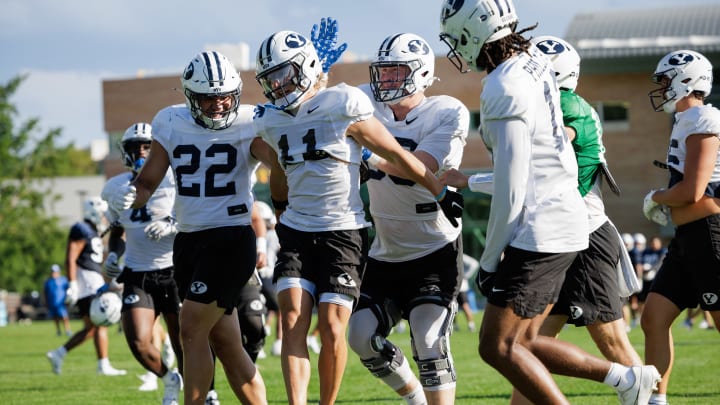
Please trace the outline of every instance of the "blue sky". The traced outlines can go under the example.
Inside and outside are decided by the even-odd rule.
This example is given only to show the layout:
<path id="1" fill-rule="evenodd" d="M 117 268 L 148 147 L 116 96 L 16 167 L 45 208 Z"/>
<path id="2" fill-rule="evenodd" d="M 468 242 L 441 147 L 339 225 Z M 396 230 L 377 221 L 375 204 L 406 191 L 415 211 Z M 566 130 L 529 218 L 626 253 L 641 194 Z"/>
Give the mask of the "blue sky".
<path id="1" fill-rule="evenodd" d="M 425 38 L 439 56 L 448 50 L 438 41 L 440 0 L 366 0 L 358 2 L 319 0 L 281 1 L 271 0 L 250 2 L 222 0 L 204 1 L 172 0 L 3 0 L 3 9 L 0 15 L 0 82 L 4 83 L 20 74 L 29 74 L 28 78 L 11 100 L 18 109 L 20 121 L 34 116 L 39 118 L 43 130 L 59 127 L 63 128 L 62 143 L 74 142 L 78 147 L 87 147 L 93 139 L 104 139 L 101 80 L 135 77 L 140 71 L 146 76 L 179 75 L 188 61 L 208 44 L 247 42 L 253 57 L 261 41 L 273 32 L 286 29 L 308 34 L 313 24 L 328 16 L 339 20 L 340 40 L 348 43 L 348 51 L 368 59 L 386 36 L 399 32 L 412 32 Z M 570 0 L 514 0 L 522 27 L 540 23 L 534 34 L 563 36 L 575 14 L 610 10 L 651 8 L 680 6 L 680 2 L 667 0 L 600 0 L 592 1 Z M 718 0 L 684 0 L 681 4 L 716 4 Z"/>

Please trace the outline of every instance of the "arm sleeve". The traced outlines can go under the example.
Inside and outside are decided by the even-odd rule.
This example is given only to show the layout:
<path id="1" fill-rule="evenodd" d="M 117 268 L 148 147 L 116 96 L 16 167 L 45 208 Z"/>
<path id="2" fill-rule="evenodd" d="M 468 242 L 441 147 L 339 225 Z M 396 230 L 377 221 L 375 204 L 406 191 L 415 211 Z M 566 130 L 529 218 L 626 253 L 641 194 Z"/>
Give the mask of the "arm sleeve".
<path id="1" fill-rule="evenodd" d="M 486 126 L 493 138 L 494 176 L 493 192 L 486 240 L 487 244 L 480 260 L 481 268 L 488 272 L 495 272 L 500 261 L 501 254 L 510 242 L 519 220 L 523 208 L 528 180 L 531 155 L 531 145 L 528 127 L 525 122 L 518 119 L 487 121 Z"/>

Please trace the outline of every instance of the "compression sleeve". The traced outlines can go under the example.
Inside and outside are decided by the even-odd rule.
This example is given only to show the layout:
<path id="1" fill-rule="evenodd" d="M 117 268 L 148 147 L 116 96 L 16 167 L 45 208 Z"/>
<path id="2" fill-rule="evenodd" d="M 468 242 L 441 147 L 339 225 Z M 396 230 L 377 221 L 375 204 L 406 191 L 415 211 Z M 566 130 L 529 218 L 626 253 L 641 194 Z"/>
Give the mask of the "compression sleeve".
<path id="1" fill-rule="evenodd" d="M 495 272 L 500 261 L 501 255 L 510 242 L 517 226 L 523 209 L 529 177 L 531 153 L 531 141 L 528 128 L 524 121 L 518 119 L 487 121 L 486 126 L 492 139 L 493 149 L 493 172 L 494 176 L 493 195 L 491 206 L 486 239 L 487 243 L 480 261 L 482 269 L 488 272 Z"/>

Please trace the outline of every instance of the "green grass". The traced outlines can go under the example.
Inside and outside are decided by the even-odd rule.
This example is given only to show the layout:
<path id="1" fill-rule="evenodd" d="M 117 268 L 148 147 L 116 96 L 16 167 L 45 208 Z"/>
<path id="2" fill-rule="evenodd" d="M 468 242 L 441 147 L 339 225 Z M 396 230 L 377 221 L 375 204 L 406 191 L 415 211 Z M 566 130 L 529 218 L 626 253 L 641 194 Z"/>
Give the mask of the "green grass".
<path id="1" fill-rule="evenodd" d="M 55 336 L 53 323 L 46 321 L 37 321 L 31 325 L 11 325 L 0 329 L 0 404 L 160 404 L 162 396 L 162 388 L 154 392 L 138 392 L 137 388 L 141 382 L 136 376 L 145 372 L 131 355 L 123 337 L 111 327 L 110 342 L 110 360 L 115 367 L 129 370 L 127 376 L 103 377 L 95 375 L 96 365 L 93 343 L 88 341 L 68 354 L 60 377 L 52 374 L 45 352 L 65 342 L 66 338 Z M 689 331 L 677 324 L 673 331 L 676 344 L 676 363 L 670 386 L 670 400 L 673 405 L 692 404 L 720 404 L 720 388 L 717 375 L 720 368 L 720 338 L 717 332 L 695 329 Z M 477 353 L 477 335 L 466 331 L 464 320 L 460 320 L 463 330 L 452 335 L 452 346 L 458 377 L 456 404 L 508 404 L 511 387 L 504 378 L 481 361 Z M 349 404 L 398 405 L 402 403 L 389 389 L 367 372 L 351 351 L 338 403 Z M 573 404 L 610 404 L 617 403 L 614 391 L 601 383 L 557 376 L 558 384 Z M 258 362 L 266 384 L 269 404 L 286 404 L 279 358 L 269 357 Z M 568 327 L 562 333 L 560 338 L 573 342 L 594 354 L 598 353 L 584 328 Z M 217 388 L 222 404 L 237 403 L 218 365 Z M 637 350 L 643 355 L 643 336 L 640 328 L 631 330 L 630 337 Z M 310 403 L 318 400 L 317 374 L 314 367 L 309 394 Z M 409 354 L 409 334 L 392 334 L 391 339 L 400 345 Z M 80 321 L 73 321 L 74 330 L 80 329 Z M 475 320 L 478 324 L 482 314 L 478 313 Z M 313 365 L 318 358 L 313 354 Z"/>

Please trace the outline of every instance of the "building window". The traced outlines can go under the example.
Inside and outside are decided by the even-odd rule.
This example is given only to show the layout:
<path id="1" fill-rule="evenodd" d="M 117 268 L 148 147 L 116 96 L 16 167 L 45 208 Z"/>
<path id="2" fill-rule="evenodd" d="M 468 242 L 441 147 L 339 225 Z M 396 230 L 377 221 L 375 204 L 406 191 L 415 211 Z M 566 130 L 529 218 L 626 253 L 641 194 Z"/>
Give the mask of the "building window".
<path id="1" fill-rule="evenodd" d="M 595 103 L 595 108 L 597 111 L 603 127 L 604 132 L 611 131 L 616 132 L 629 131 L 630 127 L 629 122 L 629 102 L 613 101 L 603 101 Z"/>

